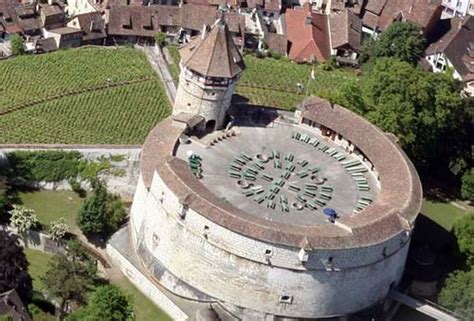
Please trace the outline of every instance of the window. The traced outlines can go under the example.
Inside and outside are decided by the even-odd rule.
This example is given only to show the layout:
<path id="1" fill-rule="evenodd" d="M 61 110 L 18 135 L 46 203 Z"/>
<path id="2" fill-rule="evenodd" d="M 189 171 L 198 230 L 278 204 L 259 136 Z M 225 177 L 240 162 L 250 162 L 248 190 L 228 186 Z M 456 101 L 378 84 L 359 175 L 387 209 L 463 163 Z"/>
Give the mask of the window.
<path id="1" fill-rule="evenodd" d="M 272 257 L 273 253 L 274 252 L 270 249 L 266 249 L 265 252 L 265 256 L 268 258 Z"/>
<path id="2" fill-rule="evenodd" d="M 280 303 L 291 304 L 293 299 L 293 296 L 289 295 L 282 295 L 281 297 L 280 295 L 279 301 Z"/>

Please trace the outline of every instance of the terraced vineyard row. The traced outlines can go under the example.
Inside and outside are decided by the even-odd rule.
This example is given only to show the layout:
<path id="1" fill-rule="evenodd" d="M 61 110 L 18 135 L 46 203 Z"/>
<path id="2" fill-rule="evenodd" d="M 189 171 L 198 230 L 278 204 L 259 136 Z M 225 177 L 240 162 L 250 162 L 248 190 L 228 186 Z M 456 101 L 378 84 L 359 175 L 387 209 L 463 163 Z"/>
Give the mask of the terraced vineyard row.
<path id="1" fill-rule="evenodd" d="M 155 73 L 150 67 L 144 55 L 136 50 L 127 48 L 115 49 L 87 48 L 61 51 L 45 55 L 33 56 L 22 56 L 0 62 L 0 111 L 2 111 L 69 92 L 81 90 L 87 88 L 101 86 L 111 83 L 145 78 L 156 77 Z"/>
<path id="2" fill-rule="evenodd" d="M 152 80 L 121 87 L 117 87 L 70 96 L 29 107 L 0 117 L 0 143 L 55 143 L 78 144 L 141 144 L 155 124 L 170 114 L 171 108 L 159 80 Z"/>

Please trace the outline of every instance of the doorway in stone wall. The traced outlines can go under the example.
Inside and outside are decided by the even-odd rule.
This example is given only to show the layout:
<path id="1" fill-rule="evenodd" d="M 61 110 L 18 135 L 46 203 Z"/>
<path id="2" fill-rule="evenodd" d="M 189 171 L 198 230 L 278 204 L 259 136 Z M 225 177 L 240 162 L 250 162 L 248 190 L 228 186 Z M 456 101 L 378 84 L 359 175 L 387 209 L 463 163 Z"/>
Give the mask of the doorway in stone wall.
<path id="1" fill-rule="evenodd" d="M 211 132 L 215 130 L 216 122 L 215 120 L 210 120 L 206 122 L 206 126 L 205 128 L 206 132 Z"/>

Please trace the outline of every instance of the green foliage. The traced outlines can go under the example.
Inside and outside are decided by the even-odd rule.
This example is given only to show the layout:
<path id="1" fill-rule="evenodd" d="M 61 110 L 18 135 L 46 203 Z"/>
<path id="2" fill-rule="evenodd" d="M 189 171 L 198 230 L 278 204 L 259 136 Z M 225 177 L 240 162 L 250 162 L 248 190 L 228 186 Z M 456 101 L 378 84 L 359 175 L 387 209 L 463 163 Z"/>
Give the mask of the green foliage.
<path id="1" fill-rule="evenodd" d="M 15 288 L 24 301 L 28 302 L 31 297 L 32 291 L 32 280 L 28 273 L 28 268 L 29 264 L 21 246 L 18 244 L 18 237 L 0 229 L 0 293 L 10 290 Z"/>
<path id="2" fill-rule="evenodd" d="M 0 112 L 8 112 L 0 116 L 0 143 L 117 144 L 141 144 L 148 133 L 157 122 L 170 114 L 170 105 L 158 77 L 142 53 L 133 49 L 80 48 L 72 50 L 54 52 L 47 55 L 20 57 L 2 62 L 0 66 Z"/>
<path id="3" fill-rule="evenodd" d="M 467 215 L 462 218 L 456 221 L 453 227 L 453 231 L 456 237 L 460 253 L 464 255 L 467 260 L 467 265 L 474 265 L 474 215 Z"/>
<path id="4" fill-rule="evenodd" d="M 453 273 L 447 278 L 438 298 L 438 302 L 442 305 L 466 318 L 466 320 L 474 320 L 474 305 L 472 304 L 474 301 L 474 268 L 466 272 L 464 271 L 457 271 Z"/>
<path id="5" fill-rule="evenodd" d="M 71 50 L 54 52 L 46 55 L 25 56 L 3 61 L 0 65 L 0 111 L 7 111 L 13 106 L 36 102 L 36 101 L 67 93 L 106 85 L 109 78 L 112 83 L 149 78 L 156 78 L 156 74 L 150 66 L 144 54 L 133 49 L 125 49 L 80 48 Z M 96 99 L 90 107 L 101 108 Z M 31 130 L 31 122 L 26 122 Z"/>
<path id="6" fill-rule="evenodd" d="M 78 321 L 82 320 L 87 321 L 93 321 L 97 320 L 106 321 L 135 321 L 133 303 L 132 298 L 123 294 L 119 287 L 112 285 L 107 285 L 105 286 L 98 287 L 89 300 L 88 305 L 74 313 L 67 318 L 68 321 Z"/>
<path id="7" fill-rule="evenodd" d="M 76 151 L 17 151 L 8 153 L 7 157 L 11 166 L 13 177 L 21 181 L 38 181 L 57 182 L 65 179 L 76 178 L 80 172 L 79 166 L 81 162 L 82 154 Z"/>
<path id="8" fill-rule="evenodd" d="M 474 168 L 470 168 L 462 177 L 462 182 L 461 193 L 462 197 L 472 202 L 474 202 Z M 474 239 L 474 235 L 473 233 L 473 237 Z"/>
<path id="9" fill-rule="evenodd" d="M 10 212 L 10 224 L 17 229 L 20 234 L 22 234 L 33 228 L 35 228 L 38 224 L 38 220 L 35 214 L 34 210 L 23 207 L 24 206 L 13 205 L 13 209 Z"/>
<path id="10" fill-rule="evenodd" d="M 60 319 L 62 319 L 66 312 L 67 305 L 72 302 L 75 302 L 80 304 L 85 302 L 87 292 L 90 288 L 94 280 L 90 274 L 89 266 L 78 260 L 69 257 L 65 255 L 58 255 L 53 257 L 49 263 L 47 273 L 41 277 L 41 280 L 45 286 L 45 289 L 52 298 L 58 300 L 59 305 Z"/>
<path id="11" fill-rule="evenodd" d="M 166 42 L 166 33 L 162 32 L 159 32 L 155 34 L 154 37 L 156 44 L 161 48 L 163 48 L 165 46 Z"/>
<path id="12" fill-rule="evenodd" d="M 40 143 L 75 144 L 141 144 L 154 126 L 160 121 L 169 115 L 171 110 L 170 104 L 165 94 L 159 78 L 147 81 L 74 95 L 52 100 L 22 109 L 13 113 L 0 116 L 0 143 Z M 87 73 L 78 72 L 87 78 Z"/>
<path id="13" fill-rule="evenodd" d="M 4 179 L 1 177 L 0 178 L 0 220 L 1 220 L 5 212 L 6 207 L 8 203 L 6 186 L 5 185 Z"/>
<path id="14" fill-rule="evenodd" d="M 384 130 L 394 133 L 400 140 L 402 147 L 420 164 L 424 162 L 448 166 L 450 153 L 457 142 L 451 137 L 456 137 L 455 133 L 461 129 L 465 116 L 464 102 L 458 92 L 456 82 L 448 75 L 428 73 L 407 63 L 391 58 L 380 58 L 371 63 L 364 71 L 362 86 L 363 97 L 367 110 L 366 117 Z"/>
<path id="15" fill-rule="evenodd" d="M 23 40 L 20 35 L 16 34 L 13 34 L 10 38 L 11 50 L 13 55 L 18 56 L 22 55 L 26 52 L 25 51 L 23 44 Z"/>
<path id="16" fill-rule="evenodd" d="M 78 215 L 77 222 L 81 230 L 86 234 L 97 234 L 105 236 L 115 231 L 126 216 L 126 212 L 122 202 L 118 196 L 108 193 L 105 187 L 101 182 L 98 182 L 94 187 L 93 195 L 86 200 Z"/>
<path id="17" fill-rule="evenodd" d="M 425 39 L 419 27 L 409 22 L 395 22 L 386 29 L 372 45 L 373 46 L 370 51 L 371 58 L 388 57 L 395 58 L 415 65 L 423 52 L 425 45 Z"/>
<path id="18" fill-rule="evenodd" d="M 50 223 L 48 231 L 50 236 L 52 240 L 57 241 L 61 240 L 65 236 L 69 229 L 69 227 L 66 223 L 65 217 L 61 217 L 55 221 L 53 221 Z"/>
<path id="19" fill-rule="evenodd" d="M 274 59 L 278 60 L 282 58 L 282 54 L 278 53 L 280 52 L 270 51 L 270 57 Z"/>

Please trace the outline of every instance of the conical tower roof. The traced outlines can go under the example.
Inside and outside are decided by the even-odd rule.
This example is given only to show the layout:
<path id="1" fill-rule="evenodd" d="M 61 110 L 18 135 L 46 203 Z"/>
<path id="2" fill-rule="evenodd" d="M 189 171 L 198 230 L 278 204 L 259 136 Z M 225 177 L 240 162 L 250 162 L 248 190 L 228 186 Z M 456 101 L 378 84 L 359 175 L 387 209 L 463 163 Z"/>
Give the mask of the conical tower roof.
<path id="1" fill-rule="evenodd" d="M 243 71 L 245 67 L 242 56 L 234 43 L 231 35 L 223 17 L 221 17 L 213 26 L 209 32 L 203 36 L 196 39 L 180 50 L 182 61 L 182 65 L 202 75 L 210 77 L 233 78 Z"/>

